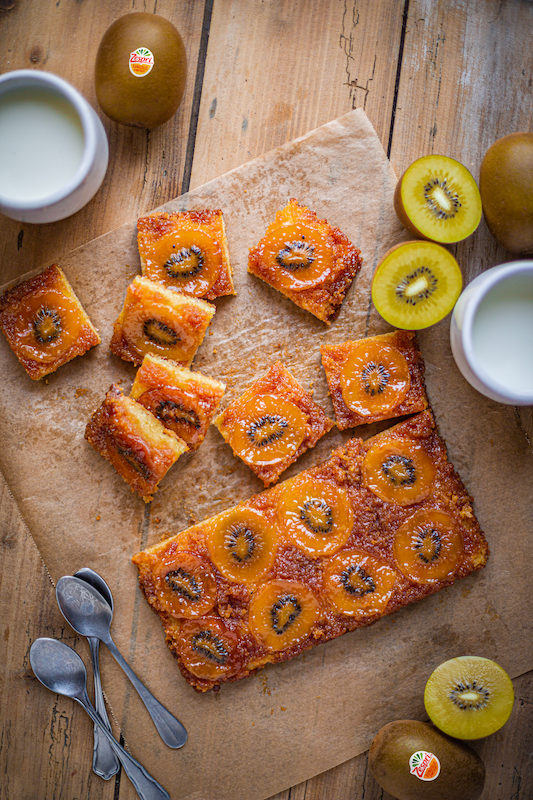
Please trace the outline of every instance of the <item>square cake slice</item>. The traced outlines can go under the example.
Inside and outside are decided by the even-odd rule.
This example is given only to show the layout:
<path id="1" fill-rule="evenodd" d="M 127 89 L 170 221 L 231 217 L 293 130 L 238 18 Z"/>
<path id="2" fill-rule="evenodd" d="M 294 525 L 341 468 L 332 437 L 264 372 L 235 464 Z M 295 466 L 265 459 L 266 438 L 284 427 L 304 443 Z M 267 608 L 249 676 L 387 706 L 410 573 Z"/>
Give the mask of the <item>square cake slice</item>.
<path id="1" fill-rule="evenodd" d="M 232 402 L 213 422 L 237 457 L 241 458 L 263 482 L 265 486 L 275 482 L 284 471 L 306 450 L 315 446 L 318 440 L 332 428 L 334 424 L 279 360 L 240 397 Z"/>
<path id="2" fill-rule="evenodd" d="M 86 427 L 85 438 L 97 452 L 113 465 L 120 475 L 145 502 L 149 502 L 158 488 L 159 483 L 176 460 L 189 448 L 174 432 L 168 430 L 143 406 L 130 397 L 124 396 L 122 391 L 117 385 L 111 385 L 102 404 L 95 412 Z"/>
<path id="3" fill-rule="evenodd" d="M 275 220 L 267 229 L 265 235 L 256 247 L 249 249 L 248 271 L 261 279 L 322 321 L 328 324 L 337 316 L 347 291 L 362 264 L 361 253 L 339 229 L 331 225 L 292 198 L 284 209 L 277 212 Z"/>
<path id="4" fill-rule="evenodd" d="M 143 276 L 184 294 L 212 300 L 218 297 L 235 294 L 222 210 L 207 210 L 154 214 L 138 219 L 138 243 Z"/>
<path id="5" fill-rule="evenodd" d="M 225 385 L 214 379 L 178 366 L 173 362 L 166 359 L 148 354 L 137 372 L 130 395 L 161 421 L 164 426 L 178 435 L 187 445 L 190 451 L 196 450 L 204 439 L 217 407 L 225 392 Z"/>
<path id="6" fill-rule="evenodd" d="M 124 306 L 114 326 L 114 330 L 110 345 L 111 352 L 123 359 L 139 366 L 147 352 L 174 360 L 180 365 L 186 367 L 190 366 L 198 348 L 202 342 L 209 324 L 216 310 L 214 306 L 201 299 L 185 296 L 143 277 L 136 277 L 127 290 Z"/>
<path id="7" fill-rule="evenodd" d="M 339 430 L 360 425 L 419 412 L 427 408 L 428 404 L 424 382 L 424 362 L 417 343 L 416 334 L 411 331 L 397 330 L 389 333 L 334 345 L 322 345 L 320 351 Z"/>
<path id="8" fill-rule="evenodd" d="M 267 664 L 289 659 L 318 644 L 374 622 L 449 585 L 486 565 L 489 549 L 472 508 L 472 500 L 447 457 L 445 444 L 438 434 L 431 412 L 425 411 L 368 440 L 353 438 L 333 452 L 329 460 L 134 555 L 141 589 L 165 628 L 166 641 L 187 681 L 199 692 L 219 687 L 223 682 L 239 680 Z"/>
<path id="9" fill-rule="evenodd" d="M 55 264 L 35 276 L 6 291 L 0 299 L 0 327 L 3 331 L 11 348 L 30 377 L 36 380 L 56 371 L 59 367 L 100 343 L 100 338 L 62 270 Z"/>

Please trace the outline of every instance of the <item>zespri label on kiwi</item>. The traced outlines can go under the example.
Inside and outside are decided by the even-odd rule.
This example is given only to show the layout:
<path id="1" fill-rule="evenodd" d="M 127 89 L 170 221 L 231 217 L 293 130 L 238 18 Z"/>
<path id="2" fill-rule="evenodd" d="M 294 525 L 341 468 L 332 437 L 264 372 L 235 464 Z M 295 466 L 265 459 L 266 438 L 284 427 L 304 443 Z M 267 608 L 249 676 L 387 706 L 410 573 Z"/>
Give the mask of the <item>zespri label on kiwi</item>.
<path id="1" fill-rule="evenodd" d="M 440 762 L 436 755 L 428 751 L 417 751 L 410 756 L 409 763 L 410 773 L 424 781 L 432 781 L 440 774 Z"/>
<path id="2" fill-rule="evenodd" d="M 152 69 L 155 62 L 153 54 L 148 48 L 140 47 L 130 53 L 129 60 L 129 69 L 132 74 L 137 77 L 145 77 Z"/>

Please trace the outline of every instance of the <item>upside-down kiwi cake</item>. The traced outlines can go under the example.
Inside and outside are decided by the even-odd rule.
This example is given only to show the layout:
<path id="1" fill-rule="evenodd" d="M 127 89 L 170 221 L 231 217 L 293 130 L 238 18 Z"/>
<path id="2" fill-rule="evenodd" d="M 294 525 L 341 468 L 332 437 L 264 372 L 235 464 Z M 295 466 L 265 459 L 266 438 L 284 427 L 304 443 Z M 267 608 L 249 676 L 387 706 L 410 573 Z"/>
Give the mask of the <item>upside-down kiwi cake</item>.
<path id="1" fill-rule="evenodd" d="M 145 502 L 149 502 L 163 477 L 179 457 L 188 450 L 187 444 L 174 432 L 166 428 L 149 410 L 132 398 L 124 395 L 119 386 L 112 384 L 102 404 L 93 414 L 86 427 L 85 438 L 97 452 L 113 465 L 119 474 Z"/>
<path id="2" fill-rule="evenodd" d="M 290 199 L 289 204 L 283 209 L 277 212 L 276 217 L 257 246 L 249 250 L 248 270 L 325 323 L 329 324 L 336 316 L 352 282 L 362 265 L 361 253 L 340 229 L 319 218 L 316 213 L 301 205 L 294 199 Z"/>
<path id="3" fill-rule="evenodd" d="M 0 298 L 0 327 L 5 334 L 11 348 L 30 377 L 37 380 L 56 371 L 59 367 L 100 343 L 100 338 L 62 270 L 55 263 L 35 276 L 6 291 Z"/>
<path id="4" fill-rule="evenodd" d="M 265 486 L 275 482 L 283 472 L 307 450 L 315 446 L 319 439 L 335 425 L 280 361 L 276 361 L 266 374 L 252 384 L 240 397 L 236 399 L 214 420 L 214 424 L 231 447 L 235 455 L 242 459 L 263 482 Z"/>
<path id="5" fill-rule="evenodd" d="M 153 414 L 164 426 L 178 435 L 187 445 L 190 451 L 195 451 L 204 439 L 217 407 L 224 395 L 225 385 L 215 379 L 179 366 L 170 360 L 157 356 L 147 354 L 136 374 L 130 395 Z"/>
<path id="6" fill-rule="evenodd" d="M 135 555 L 141 589 L 164 625 L 167 644 L 176 657 L 185 679 L 200 692 L 243 678 L 267 664 L 289 659 L 309 648 L 376 620 L 435 592 L 485 565 L 490 551 L 472 510 L 471 499 L 447 457 L 445 444 L 439 436 L 431 412 L 424 411 L 367 440 L 352 438 L 325 462 Z"/>
<path id="7" fill-rule="evenodd" d="M 213 305 L 201 299 L 183 295 L 160 284 L 143 277 L 137 276 L 127 289 L 124 305 L 114 326 L 110 347 L 111 352 L 124 360 L 139 366 L 147 352 L 173 360 L 183 367 L 189 367 L 198 349 L 203 340 L 208 326 L 216 310 Z"/>
<path id="8" fill-rule="evenodd" d="M 339 430 L 355 426 L 419 412 L 428 407 L 424 383 L 424 361 L 418 346 L 415 333 L 411 331 L 396 330 L 389 333 L 348 342 L 321 346 L 322 360 Z"/>
<path id="9" fill-rule="evenodd" d="M 221 296 L 235 294 L 222 210 L 200 210 L 171 213 L 155 213 L 138 220 L 138 243 L 143 276 L 184 294 L 213 300 Z"/>

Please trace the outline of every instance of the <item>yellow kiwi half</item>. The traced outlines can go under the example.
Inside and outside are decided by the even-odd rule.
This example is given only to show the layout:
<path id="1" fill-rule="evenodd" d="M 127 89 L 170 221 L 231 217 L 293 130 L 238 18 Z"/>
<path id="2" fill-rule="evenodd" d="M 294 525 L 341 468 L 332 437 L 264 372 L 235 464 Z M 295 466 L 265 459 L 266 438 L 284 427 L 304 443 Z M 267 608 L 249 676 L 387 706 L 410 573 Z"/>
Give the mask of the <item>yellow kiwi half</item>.
<path id="1" fill-rule="evenodd" d="M 396 246 L 387 252 L 379 263 L 373 278 L 372 287 L 372 299 L 378 312 L 387 322 L 398 328 L 412 330 L 426 328 L 438 322 L 451 311 L 457 300 L 462 288 L 462 274 L 457 262 L 450 252 L 440 245 L 426 241 L 409 241 Z"/>
<path id="2" fill-rule="evenodd" d="M 436 242 L 447 244 L 458 242 L 470 236 L 477 228 L 481 219 L 482 209 L 480 193 L 476 183 L 468 169 L 454 159 L 439 155 L 429 155 L 416 160 L 403 174 L 396 187 L 394 198 L 395 210 L 404 227 L 414 236 Z"/>
<path id="3" fill-rule="evenodd" d="M 514 689 L 510 678 L 503 668 L 485 657 L 467 655 L 453 658 L 439 665 L 433 672 L 427 682 L 424 693 L 424 702 L 427 713 L 434 725 L 449 735 L 461 739 L 475 739 L 488 736 L 500 729 L 507 721 L 512 711 L 514 700 Z"/>

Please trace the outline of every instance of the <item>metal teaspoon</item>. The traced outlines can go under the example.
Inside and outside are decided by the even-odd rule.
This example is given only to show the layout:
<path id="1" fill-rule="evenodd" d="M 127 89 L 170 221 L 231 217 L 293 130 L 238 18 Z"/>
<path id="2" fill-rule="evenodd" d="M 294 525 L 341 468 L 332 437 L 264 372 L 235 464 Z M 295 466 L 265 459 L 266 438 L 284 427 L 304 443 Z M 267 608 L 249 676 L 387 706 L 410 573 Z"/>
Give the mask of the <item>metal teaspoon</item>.
<path id="1" fill-rule="evenodd" d="M 99 726 L 94 724 L 93 771 L 107 781 L 118 772 L 120 765 L 111 746 Z M 110 733 L 112 731 L 107 714 L 101 686 L 99 663 L 99 639 L 95 637 L 87 637 L 89 645 L 93 670 L 94 684 L 95 708 L 103 723 Z M 94 587 L 109 604 L 113 612 L 113 600 L 110 590 L 103 578 L 91 569 L 87 568 L 82 568 L 74 575 Z"/>
<path id="2" fill-rule="evenodd" d="M 101 730 L 120 761 L 125 771 L 136 790 L 141 800 L 170 800 L 170 796 L 166 791 L 114 738 L 102 723 L 91 703 L 87 694 L 87 674 L 81 658 L 68 646 L 56 639 L 39 638 L 30 647 L 30 662 L 33 672 L 41 683 L 52 691 L 72 698 L 83 706 L 93 721 Z"/>
<path id="3" fill-rule="evenodd" d="M 183 725 L 154 697 L 140 680 L 119 652 L 110 635 L 110 626 L 112 619 L 112 611 L 110 606 L 98 591 L 84 581 L 72 576 L 64 576 L 57 582 L 56 595 L 59 607 L 64 617 L 75 631 L 86 637 L 95 637 L 104 642 L 135 688 L 148 711 L 163 741 L 170 747 L 176 749 L 184 745 L 187 739 L 187 733 Z"/>

